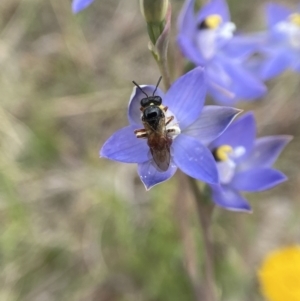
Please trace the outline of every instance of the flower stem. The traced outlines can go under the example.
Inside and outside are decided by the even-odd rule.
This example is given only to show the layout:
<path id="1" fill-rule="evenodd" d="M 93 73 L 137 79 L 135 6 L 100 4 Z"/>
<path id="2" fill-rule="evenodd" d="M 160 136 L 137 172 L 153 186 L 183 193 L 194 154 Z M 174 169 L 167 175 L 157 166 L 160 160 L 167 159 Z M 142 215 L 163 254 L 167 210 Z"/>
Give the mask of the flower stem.
<path id="1" fill-rule="evenodd" d="M 196 301 L 217 301 L 214 286 L 214 272 L 212 246 L 210 228 L 210 224 L 213 208 L 213 204 L 210 202 L 205 202 L 198 187 L 195 179 L 187 177 L 196 201 L 198 215 L 203 235 L 203 242 L 205 250 L 205 282 L 202 286 L 198 270 L 196 247 L 191 234 L 188 230 L 188 226 L 187 209 L 182 196 L 183 190 L 181 185 L 176 199 L 177 215 L 179 218 L 179 224 L 184 247 L 186 266 L 186 270 L 192 286 Z M 166 21 L 164 29 L 154 45 L 152 40 L 149 44 L 149 48 L 158 66 L 163 78 L 164 86 L 167 91 L 171 85 L 171 79 L 168 64 L 168 49 L 171 14 L 171 6 L 169 3 L 168 11 L 166 17 Z M 185 180 L 185 176 L 180 173 L 180 182 Z"/>
<path id="2" fill-rule="evenodd" d="M 204 263 L 205 271 L 205 282 L 203 288 L 205 291 L 205 301 L 215 301 L 217 300 L 215 288 L 214 268 L 213 249 L 211 230 L 211 219 L 214 207 L 213 203 L 205 199 L 200 190 L 195 179 L 188 177 L 189 183 L 195 198 L 199 220 L 203 236 L 203 241 L 205 253 L 205 259 Z"/>
<path id="3" fill-rule="evenodd" d="M 181 238 L 182 245 L 183 249 L 184 265 L 185 271 L 189 279 L 190 284 L 196 301 L 204 301 L 204 295 L 201 283 L 201 277 L 199 273 L 198 267 L 198 263 L 196 243 L 190 226 L 190 217 L 189 219 L 190 211 L 189 204 L 187 196 L 187 191 L 188 185 L 185 174 L 179 171 L 177 180 L 179 181 L 178 189 L 177 189 L 175 197 L 175 215 L 178 222 L 178 226 Z"/>
<path id="4" fill-rule="evenodd" d="M 170 76 L 168 70 L 167 66 L 167 62 L 166 58 L 162 58 L 159 60 L 157 60 L 157 63 L 161 73 L 163 80 L 164 86 L 166 90 L 166 91 L 170 88 L 171 84 Z"/>

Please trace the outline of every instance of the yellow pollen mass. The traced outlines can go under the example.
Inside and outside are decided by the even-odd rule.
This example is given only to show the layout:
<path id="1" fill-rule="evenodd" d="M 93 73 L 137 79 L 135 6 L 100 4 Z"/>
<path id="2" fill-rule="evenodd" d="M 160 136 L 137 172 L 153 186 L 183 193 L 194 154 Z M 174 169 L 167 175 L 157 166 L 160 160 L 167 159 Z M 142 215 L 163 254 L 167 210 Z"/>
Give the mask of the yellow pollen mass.
<path id="1" fill-rule="evenodd" d="M 229 145 L 223 145 L 219 147 L 218 147 L 215 152 L 215 154 L 216 158 L 220 161 L 224 161 L 228 160 L 228 154 L 232 152 L 233 150 L 231 146 Z"/>
<path id="2" fill-rule="evenodd" d="M 258 272 L 258 276 L 262 293 L 266 297 L 268 301 L 300 301 L 300 246 L 290 246 L 282 249 L 277 250 L 267 255 Z"/>
<path id="3" fill-rule="evenodd" d="M 289 17 L 290 21 L 294 24 L 300 27 L 300 14 L 298 13 L 293 13 L 295 14 L 291 14 Z"/>
<path id="4" fill-rule="evenodd" d="M 220 15 L 214 14 L 209 16 L 205 19 L 205 23 L 207 27 L 211 29 L 215 29 L 218 28 L 222 21 L 222 17 Z"/>

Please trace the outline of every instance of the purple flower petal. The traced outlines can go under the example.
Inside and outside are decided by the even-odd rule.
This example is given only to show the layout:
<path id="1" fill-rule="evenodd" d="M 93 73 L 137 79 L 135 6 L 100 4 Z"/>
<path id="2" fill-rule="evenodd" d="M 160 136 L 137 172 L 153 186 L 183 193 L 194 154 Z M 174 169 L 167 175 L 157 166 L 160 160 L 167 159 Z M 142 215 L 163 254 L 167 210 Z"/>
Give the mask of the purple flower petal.
<path id="1" fill-rule="evenodd" d="M 219 181 L 218 177 L 218 173 L 215 161 L 210 151 L 203 145 L 199 141 L 192 137 L 181 134 L 174 140 L 173 145 L 173 158 L 175 163 L 183 172 L 192 177 L 205 182 L 213 184 L 217 184 Z"/>
<path id="2" fill-rule="evenodd" d="M 231 107 L 210 106 L 204 106 L 202 111 L 198 119 L 191 125 L 182 132 L 185 134 L 191 136 L 197 139 L 202 143 L 206 145 L 210 143 L 223 133 L 236 116 L 242 111 Z"/>
<path id="3" fill-rule="evenodd" d="M 72 11 L 75 13 L 77 13 L 89 6 L 94 0 L 73 0 L 72 5 Z"/>
<path id="4" fill-rule="evenodd" d="M 178 29 L 180 33 L 184 33 L 187 36 L 192 39 L 195 33 L 196 29 L 195 17 L 194 10 L 195 0 L 186 0 L 184 4 L 180 13 L 178 17 Z"/>
<path id="5" fill-rule="evenodd" d="M 236 98 L 247 100 L 250 100 L 258 98 L 264 95 L 267 91 L 266 86 L 258 79 L 249 72 L 245 70 L 241 64 L 232 61 L 227 58 L 222 59 L 222 63 L 224 70 L 228 75 L 231 79 L 231 85 L 228 90 L 233 92 Z"/>
<path id="6" fill-rule="evenodd" d="M 203 66 L 205 63 L 205 61 L 201 54 L 199 50 L 192 39 L 182 34 L 179 34 L 177 41 L 182 52 L 185 57 L 196 65 L 198 65 Z"/>
<path id="7" fill-rule="evenodd" d="M 288 18 L 288 17 L 292 12 L 292 11 L 281 5 L 274 3 L 268 3 L 266 7 L 267 22 L 269 27 L 272 27 L 278 23 Z"/>
<path id="8" fill-rule="evenodd" d="M 195 0 L 187 0 L 184 5 L 182 9 L 178 18 L 178 30 L 179 34 L 177 40 L 180 48 L 184 56 L 192 62 L 197 65 L 203 65 L 205 61 L 202 57 L 194 41 L 194 39 L 197 30 L 194 12 L 194 8 Z"/>
<path id="9" fill-rule="evenodd" d="M 202 67 L 197 67 L 175 81 L 167 92 L 165 96 L 164 105 L 168 106 L 170 110 L 176 117 L 178 122 L 181 129 L 182 130 L 194 122 L 198 117 L 203 107 L 205 101 L 206 89 L 206 83 L 205 79 L 204 70 Z"/>
<path id="10" fill-rule="evenodd" d="M 267 33 L 263 32 L 264 33 L 258 33 L 247 35 L 237 35 L 232 37 L 228 43 L 223 47 L 222 52 L 226 53 L 227 56 L 233 58 L 244 58 L 258 50 L 258 48 L 262 46 L 265 42 L 267 37 Z"/>
<path id="11" fill-rule="evenodd" d="M 232 84 L 232 80 L 227 73 L 224 68 L 221 61 L 217 59 L 213 59 L 206 67 L 206 71 L 208 84 L 208 92 L 212 97 L 216 101 L 224 105 L 231 105 L 237 101 L 236 97 L 232 90 L 233 89 Z"/>
<path id="12" fill-rule="evenodd" d="M 249 204 L 245 198 L 237 191 L 227 186 L 223 185 L 218 186 L 216 185 L 210 185 L 212 192 L 212 198 L 215 203 L 219 206 L 229 210 L 236 211 L 251 212 L 251 208 Z"/>
<path id="13" fill-rule="evenodd" d="M 254 147 L 252 151 L 249 155 L 239 166 L 239 170 L 244 170 L 259 167 L 271 167 L 275 162 L 285 146 L 292 140 L 292 136 L 269 136 L 267 137 L 258 138 L 255 142 Z"/>
<path id="14" fill-rule="evenodd" d="M 267 59 L 261 61 L 260 76 L 263 80 L 267 80 L 277 76 L 281 74 L 283 72 L 289 67 L 291 60 L 290 56 L 287 50 L 285 48 L 284 50 L 274 51 L 271 52 Z"/>
<path id="15" fill-rule="evenodd" d="M 225 0 L 212 0 L 202 8 L 197 17 L 197 21 L 200 23 L 207 17 L 210 15 L 215 14 L 217 14 L 221 16 L 223 20 L 223 22 L 229 22 L 230 20 L 230 16 L 228 6 Z"/>
<path id="16" fill-rule="evenodd" d="M 246 150 L 245 151 L 244 155 L 240 157 L 238 161 L 242 161 L 248 154 L 253 148 L 254 143 L 256 134 L 256 128 L 254 116 L 250 111 L 249 113 L 245 114 L 236 121 L 229 126 L 224 133 L 213 142 L 210 148 L 214 148 L 218 147 L 222 145 L 229 145 L 233 148 L 242 147 Z"/>
<path id="17" fill-rule="evenodd" d="M 130 97 L 128 108 L 128 119 L 130 124 L 132 125 L 136 125 L 141 126 L 142 124 L 141 118 L 140 103 L 141 99 L 146 97 L 146 96 L 141 90 L 136 87 L 134 87 L 132 93 Z M 149 96 L 153 95 L 153 93 L 156 87 L 152 85 L 140 85 L 140 86 L 145 93 Z M 164 94 L 158 87 L 157 90 L 154 95 L 157 95 L 161 97 L 164 103 Z"/>
<path id="18" fill-rule="evenodd" d="M 164 172 L 158 171 L 156 167 L 153 165 L 152 160 L 148 161 L 140 164 L 138 164 L 138 173 L 140 177 L 141 180 L 145 186 L 147 190 L 158 184 L 167 180 L 172 177 L 175 173 L 177 169 L 177 166 L 171 161 L 170 165 L 168 170 Z"/>
<path id="19" fill-rule="evenodd" d="M 113 160 L 126 163 L 142 163 L 149 160 L 149 148 L 147 144 L 147 140 L 145 139 L 136 138 L 134 131 L 139 128 L 133 125 L 121 129 L 116 132 L 107 140 L 103 146 L 100 151 L 100 157 L 104 157 Z"/>
<path id="20" fill-rule="evenodd" d="M 253 192 L 266 190 L 271 188 L 287 180 L 287 177 L 281 172 L 274 169 L 268 168 L 253 168 L 253 169 L 236 173 L 230 185 L 234 188 L 240 191 L 246 191 Z"/>
<path id="21" fill-rule="evenodd" d="M 256 77 L 245 69 L 239 61 L 221 55 L 217 55 L 206 67 L 208 84 L 209 84 L 209 94 L 218 102 L 227 105 L 232 105 L 241 99 L 246 100 L 252 100 L 262 96 L 267 91 L 265 85 Z"/>

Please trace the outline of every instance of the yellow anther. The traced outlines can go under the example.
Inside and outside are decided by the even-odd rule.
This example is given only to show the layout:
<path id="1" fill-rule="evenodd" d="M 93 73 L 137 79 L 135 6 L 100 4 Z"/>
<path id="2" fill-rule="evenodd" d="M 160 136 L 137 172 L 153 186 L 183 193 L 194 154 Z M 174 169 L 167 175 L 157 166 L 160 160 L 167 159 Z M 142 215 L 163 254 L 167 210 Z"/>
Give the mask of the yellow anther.
<path id="1" fill-rule="evenodd" d="M 209 16 L 205 19 L 205 23 L 207 27 L 211 29 L 215 29 L 218 28 L 222 21 L 222 17 L 220 15 L 214 14 Z"/>
<path id="2" fill-rule="evenodd" d="M 228 154 L 232 152 L 233 150 L 231 146 L 229 145 L 223 145 L 219 147 L 218 147 L 215 152 L 215 156 L 217 160 L 221 161 L 225 161 L 228 160 Z"/>
<path id="3" fill-rule="evenodd" d="M 290 21 L 294 24 L 300 27 L 300 14 L 298 13 L 293 13 L 295 14 L 291 14 L 289 17 Z"/>

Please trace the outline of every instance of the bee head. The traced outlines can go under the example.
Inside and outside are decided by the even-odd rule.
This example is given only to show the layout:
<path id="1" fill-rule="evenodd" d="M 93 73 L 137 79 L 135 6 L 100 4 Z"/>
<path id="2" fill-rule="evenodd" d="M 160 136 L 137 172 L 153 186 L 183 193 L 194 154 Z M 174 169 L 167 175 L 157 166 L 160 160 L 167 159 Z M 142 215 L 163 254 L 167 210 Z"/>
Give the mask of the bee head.
<path id="1" fill-rule="evenodd" d="M 141 102 L 140 103 L 142 108 L 145 108 L 151 105 L 158 106 L 160 106 L 162 103 L 162 98 L 159 96 L 152 96 L 145 98 L 141 99 Z"/>
<path id="2" fill-rule="evenodd" d="M 145 109 L 147 107 L 152 105 L 153 106 L 160 106 L 162 103 L 162 98 L 159 96 L 155 96 L 155 92 L 156 92 L 160 82 L 162 78 L 163 77 L 160 77 L 154 90 L 152 96 L 148 96 L 142 88 L 134 81 L 133 82 L 134 85 L 145 95 L 146 95 L 146 98 L 141 99 L 140 103 L 142 108 L 141 110 Z"/>

